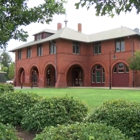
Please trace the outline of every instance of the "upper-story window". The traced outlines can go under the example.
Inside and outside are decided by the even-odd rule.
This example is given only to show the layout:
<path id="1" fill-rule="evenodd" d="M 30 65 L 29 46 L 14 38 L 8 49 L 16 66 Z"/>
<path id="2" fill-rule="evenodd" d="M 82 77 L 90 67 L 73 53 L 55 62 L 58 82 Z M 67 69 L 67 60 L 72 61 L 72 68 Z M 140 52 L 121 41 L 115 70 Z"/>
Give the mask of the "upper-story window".
<path id="1" fill-rule="evenodd" d="M 116 52 L 120 52 L 125 51 L 125 46 L 124 39 L 122 38 L 118 38 L 120 39 L 116 39 Z"/>
<path id="2" fill-rule="evenodd" d="M 56 52 L 56 45 L 55 41 L 50 41 L 49 46 L 49 53 L 51 54 L 55 54 Z"/>
<path id="3" fill-rule="evenodd" d="M 42 34 L 38 34 L 37 36 L 36 34 L 36 40 L 41 40 L 42 38 Z"/>
<path id="4" fill-rule="evenodd" d="M 31 58 L 31 47 L 28 47 L 27 50 L 27 58 Z"/>
<path id="5" fill-rule="evenodd" d="M 43 47 L 42 46 L 44 45 L 41 44 L 37 44 L 37 56 L 42 56 L 43 52 Z"/>
<path id="6" fill-rule="evenodd" d="M 73 53 L 76 54 L 80 54 L 80 43 L 78 42 L 73 42 Z"/>
<path id="7" fill-rule="evenodd" d="M 22 50 L 20 50 L 22 49 L 18 50 L 18 59 L 19 61 L 22 57 Z"/>
<path id="8" fill-rule="evenodd" d="M 101 42 L 95 42 L 93 45 L 94 54 L 101 54 Z"/>

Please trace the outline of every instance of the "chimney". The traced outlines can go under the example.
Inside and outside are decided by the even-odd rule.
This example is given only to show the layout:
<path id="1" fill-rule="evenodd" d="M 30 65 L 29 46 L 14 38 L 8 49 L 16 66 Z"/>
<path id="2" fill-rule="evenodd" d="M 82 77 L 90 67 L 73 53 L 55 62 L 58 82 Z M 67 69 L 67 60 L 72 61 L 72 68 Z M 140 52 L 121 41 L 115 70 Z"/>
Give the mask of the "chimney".
<path id="1" fill-rule="evenodd" d="M 62 28 L 62 24 L 60 23 L 58 23 L 57 26 L 57 30 L 61 29 Z"/>
<path id="2" fill-rule="evenodd" d="M 80 23 L 78 23 L 78 32 L 82 32 L 82 24 Z"/>

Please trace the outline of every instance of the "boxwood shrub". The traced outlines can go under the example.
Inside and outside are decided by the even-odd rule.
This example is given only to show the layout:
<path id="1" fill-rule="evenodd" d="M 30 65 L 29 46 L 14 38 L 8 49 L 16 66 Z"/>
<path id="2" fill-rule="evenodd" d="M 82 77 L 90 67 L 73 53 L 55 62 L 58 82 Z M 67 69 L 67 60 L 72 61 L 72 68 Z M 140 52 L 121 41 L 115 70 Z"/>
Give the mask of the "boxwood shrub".
<path id="1" fill-rule="evenodd" d="M 78 124 L 64 125 L 60 125 L 56 127 L 50 126 L 52 127 L 46 127 L 43 131 L 43 132 L 37 135 L 34 139 L 35 140 L 131 140 L 133 139 L 129 138 L 123 134 L 121 132 L 119 129 L 115 129 L 114 127 L 108 126 L 104 124 L 100 124 L 94 123 L 96 124 L 88 123 L 76 123 Z"/>
<path id="2" fill-rule="evenodd" d="M 0 94 L 2 94 L 8 92 L 13 92 L 14 90 L 14 86 L 11 84 L 0 84 Z"/>
<path id="3" fill-rule="evenodd" d="M 20 124 L 21 120 L 22 120 L 23 116 L 34 104 L 34 103 L 38 101 L 39 97 L 39 96 L 36 95 L 31 93 L 14 92 L 11 92 L 3 94 L 0 96 L 0 122 L 6 124 L 8 123 L 14 125 L 14 126 Z"/>
<path id="4" fill-rule="evenodd" d="M 5 125 L 1 123 L 0 124 L 0 140 L 21 140 L 21 139 L 17 137 L 16 133 L 15 128 L 10 125 Z"/>
<path id="5" fill-rule="evenodd" d="M 86 105 L 81 102 L 82 101 L 75 100 L 71 97 L 69 97 L 65 96 L 67 97 L 53 98 L 43 99 L 39 102 L 36 103 L 25 115 L 21 123 L 22 128 L 27 130 L 31 130 L 40 131 L 46 127 L 47 126 L 55 126 L 58 124 L 65 124 L 69 123 L 70 124 L 75 122 L 79 122 L 83 121 L 83 119 L 87 114 L 88 109 Z"/>
<path id="6" fill-rule="evenodd" d="M 132 137 L 136 140 L 139 140 L 140 138 L 140 104 L 136 102 L 134 102 L 123 100 L 119 100 L 119 99 L 117 100 L 113 100 L 104 102 L 102 105 L 94 110 L 93 111 L 87 118 L 87 121 L 90 122 L 98 122 L 105 123 L 119 129 L 125 134 L 130 137 Z"/>

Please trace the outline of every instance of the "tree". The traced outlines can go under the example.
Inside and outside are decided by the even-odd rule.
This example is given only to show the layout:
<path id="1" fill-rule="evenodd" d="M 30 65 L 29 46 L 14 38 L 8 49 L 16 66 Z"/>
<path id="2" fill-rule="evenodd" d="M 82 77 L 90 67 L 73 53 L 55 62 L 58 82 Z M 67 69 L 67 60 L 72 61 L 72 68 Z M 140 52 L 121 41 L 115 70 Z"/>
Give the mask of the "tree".
<path id="1" fill-rule="evenodd" d="M 9 67 L 9 71 L 8 76 L 9 79 L 14 79 L 14 76 L 15 72 L 14 74 L 15 70 L 15 66 L 14 62 L 12 62 Z"/>
<path id="2" fill-rule="evenodd" d="M 44 0 L 44 3 L 32 8 L 29 8 L 27 4 L 27 1 L 29 0 L 0 0 L 0 48 L 4 48 L 7 44 L 7 42 L 11 39 L 26 41 L 26 39 L 28 36 L 27 32 L 22 29 L 18 28 L 22 26 L 22 25 L 25 26 L 29 25 L 30 23 L 41 22 L 39 23 L 44 23 L 44 22 L 48 23 L 51 21 L 52 21 L 54 13 L 55 14 L 61 14 L 65 13 L 65 11 L 63 5 L 65 2 L 65 0 Z"/>
<path id="3" fill-rule="evenodd" d="M 118 15 L 122 12 L 129 12 L 134 8 L 136 9 L 136 13 L 139 14 L 140 12 L 140 7 L 139 0 L 80 0 L 79 2 L 75 4 L 76 8 L 79 9 L 79 6 L 83 6 L 81 7 L 87 6 L 88 10 L 90 7 L 90 6 L 94 5 L 96 10 L 96 15 L 98 16 L 102 15 L 101 16 L 105 15 L 109 14 L 108 15 L 113 17 L 116 13 Z"/>
<path id="4" fill-rule="evenodd" d="M 136 51 L 134 54 L 134 56 L 129 57 L 128 60 L 128 65 L 129 63 L 128 67 L 132 70 L 140 70 L 140 51 Z"/>
<path id="5" fill-rule="evenodd" d="M 4 51 L 3 52 L 1 55 L 2 59 L 1 57 L 1 64 L 5 67 L 9 67 L 9 65 L 12 61 L 12 59 L 8 52 Z"/>
<path id="6" fill-rule="evenodd" d="M 8 52 L 4 51 L 3 51 L 1 55 L 1 66 L 2 64 L 1 70 L 5 72 L 7 72 L 6 77 L 7 80 L 8 78 L 9 70 L 9 66 L 12 62 L 12 59 Z"/>

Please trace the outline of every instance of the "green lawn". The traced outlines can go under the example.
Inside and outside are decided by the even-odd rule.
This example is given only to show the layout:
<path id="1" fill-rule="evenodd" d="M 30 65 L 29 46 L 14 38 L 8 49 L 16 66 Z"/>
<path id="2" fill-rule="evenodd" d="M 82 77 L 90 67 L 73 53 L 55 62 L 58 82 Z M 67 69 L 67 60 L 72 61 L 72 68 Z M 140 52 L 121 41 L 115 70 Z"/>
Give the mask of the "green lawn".
<path id="1" fill-rule="evenodd" d="M 16 91 L 29 92 L 37 93 L 38 95 L 46 97 L 61 97 L 66 95 L 74 97 L 76 99 L 81 100 L 88 105 L 90 110 L 95 107 L 101 105 L 104 101 L 114 99 L 124 99 L 133 101 L 137 101 L 140 102 L 140 90 L 136 90 L 128 89 L 129 90 L 123 89 L 103 89 L 85 88 L 38 88 L 28 89 L 22 88 L 24 89 L 16 89 Z"/>

